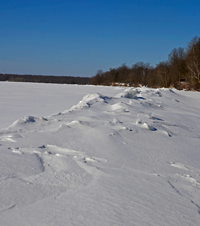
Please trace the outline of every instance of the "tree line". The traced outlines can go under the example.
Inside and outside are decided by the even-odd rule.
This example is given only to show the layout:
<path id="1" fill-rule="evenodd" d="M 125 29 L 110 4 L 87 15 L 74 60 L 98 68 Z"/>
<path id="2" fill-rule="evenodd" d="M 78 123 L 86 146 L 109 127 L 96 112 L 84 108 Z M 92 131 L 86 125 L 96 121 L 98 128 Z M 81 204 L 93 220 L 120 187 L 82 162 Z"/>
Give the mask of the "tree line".
<path id="1" fill-rule="evenodd" d="M 168 60 L 160 62 L 153 67 L 148 63 L 138 62 L 129 67 L 125 64 L 123 64 L 117 68 L 112 68 L 108 71 L 104 72 L 102 70 L 98 70 L 95 76 L 91 77 L 90 83 L 94 85 L 115 85 L 123 84 L 131 86 L 136 86 L 140 85 L 152 87 L 168 87 L 172 86 L 178 89 L 182 89 L 182 88 L 200 90 L 200 37 L 194 37 L 188 44 L 188 45 L 185 49 L 181 47 L 173 49 L 168 56 Z"/>
<path id="2" fill-rule="evenodd" d="M 88 77 L 81 77 L 63 76 L 51 76 L 33 75 L 27 75 L 9 74 L 0 74 L 0 81 L 5 81 L 20 82 L 24 82 L 43 83 L 48 83 L 67 84 L 79 84 L 83 85 L 91 83 L 90 82 L 90 78 Z"/>

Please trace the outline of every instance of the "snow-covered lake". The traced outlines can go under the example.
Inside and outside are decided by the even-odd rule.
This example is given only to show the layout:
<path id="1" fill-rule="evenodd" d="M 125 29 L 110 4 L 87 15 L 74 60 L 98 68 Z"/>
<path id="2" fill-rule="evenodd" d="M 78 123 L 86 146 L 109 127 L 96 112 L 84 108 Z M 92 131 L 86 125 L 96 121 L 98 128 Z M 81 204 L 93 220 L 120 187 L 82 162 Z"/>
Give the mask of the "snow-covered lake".
<path id="1" fill-rule="evenodd" d="M 121 226 L 189 226 L 200 225 L 200 93 L 194 92 L 178 91 L 174 89 L 129 88 L 84 86 L 68 85 L 17 83 L 0 82 L 0 225 L 5 226 L 67 226 L 106 226 L 110 225 Z"/>

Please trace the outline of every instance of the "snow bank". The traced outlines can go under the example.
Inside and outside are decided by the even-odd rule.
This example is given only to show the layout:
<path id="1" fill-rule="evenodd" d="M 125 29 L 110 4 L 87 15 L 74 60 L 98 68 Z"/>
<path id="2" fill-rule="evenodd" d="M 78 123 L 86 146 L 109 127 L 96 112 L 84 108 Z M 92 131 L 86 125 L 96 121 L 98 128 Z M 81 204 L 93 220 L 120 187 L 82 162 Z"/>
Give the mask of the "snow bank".
<path id="1" fill-rule="evenodd" d="M 21 117 L 9 127 L 0 131 L 0 188 L 1 201 L 0 206 L 0 225 L 63 225 L 91 226 L 114 225 L 118 226 L 127 225 L 149 225 L 178 226 L 199 225 L 200 199 L 200 178 L 199 155 L 200 135 L 199 114 L 200 108 L 199 101 L 200 97 L 198 93 L 191 94 L 181 91 L 166 89 L 152 89 L 145 87 L 140 88 L 118 89 L 119 94 L 109 92 L 105 95 L 97 93 L 85 95 L 79 103 L 70 108 L 45 118 L 32 116 Z M 70 96 L 77 91 L 73 86 Z M 88 92 L 88 85 L 84 92 Z M 59 91 L 59 85 L 55 92 Z"/>

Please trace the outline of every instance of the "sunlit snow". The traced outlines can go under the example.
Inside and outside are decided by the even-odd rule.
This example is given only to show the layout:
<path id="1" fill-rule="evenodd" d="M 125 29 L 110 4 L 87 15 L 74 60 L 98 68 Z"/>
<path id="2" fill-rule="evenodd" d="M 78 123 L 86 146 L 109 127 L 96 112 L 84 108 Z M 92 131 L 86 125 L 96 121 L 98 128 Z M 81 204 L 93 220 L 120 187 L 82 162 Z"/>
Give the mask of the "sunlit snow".
<path id="1" fill-rule="evenodd" d="M 190 226 L 200 225 L 200 93 L 194 92 L 179 91 L 175 89 L 130 88 L 64 85 L 16 83 L 0 82 L 0 89 L 0 123 L 1 127 L 0 134 L 0 225 L 7 226 L 25 226 L 29 225 L 38 226 L 111 226 Z"/>

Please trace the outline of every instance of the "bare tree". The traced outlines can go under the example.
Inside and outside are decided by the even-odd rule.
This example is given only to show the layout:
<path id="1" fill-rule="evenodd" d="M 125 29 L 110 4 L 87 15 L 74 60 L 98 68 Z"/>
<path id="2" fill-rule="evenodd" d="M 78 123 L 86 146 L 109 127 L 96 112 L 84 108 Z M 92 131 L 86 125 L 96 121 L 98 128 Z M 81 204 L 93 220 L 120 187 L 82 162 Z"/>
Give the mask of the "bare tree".
<path id="1" fill-rule="evenodd" d="M 147 82 L 147 77 L 150 70 L 152 68 L 149 63 L 137 62 L 139 63 L 137 63 L 132 66 L 132 70 L 134 73 L 133 72 L 135 79 L 136 83 L 139 83 L 143 85 L 148 85 Z"/>
<path id="2" fill-rule="evenodd" d="M 174 85 L 182 78 L 186 76 L 186 71 L 185 61 L 186 55 L 184 50 L 185 49 L 180 47 L 178 48 L 174 48 L 170 53 L 168 56 L 168 58 L 171 74 L 171 80 Z"/>
<path id="3" fill-rule="evenodd" d="M 188 43 L 188 47 L 185 49 L 187 50 L 186 55 L 186 65 L 190 73 L 190 79 L 193 86 L 195 86 L 195 83 L 200 83 L 200 38 L 196 37 L 195 37 Z"/>
<path id="4" fill-rule="evenodd" d="M 169 87 L 169 86 L 171 82 L 171 78 L 170 69 L 169 62 L 167 61 L 162 61 L 164 62 L 159 62 L 161 63 L 157 64 L 156 69 L 156 73 L 159 80 L 159 84 L 164 87 Z"/>

